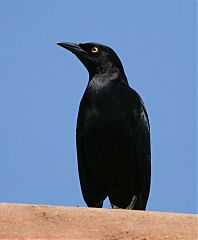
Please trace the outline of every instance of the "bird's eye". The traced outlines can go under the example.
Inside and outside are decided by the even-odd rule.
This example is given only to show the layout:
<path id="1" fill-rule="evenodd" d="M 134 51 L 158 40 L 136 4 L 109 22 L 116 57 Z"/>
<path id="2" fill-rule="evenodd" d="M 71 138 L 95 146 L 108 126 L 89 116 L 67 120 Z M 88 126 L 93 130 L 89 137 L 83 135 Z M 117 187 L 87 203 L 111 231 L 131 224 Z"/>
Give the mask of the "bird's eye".
<path id="1" fill-rule="evenodd" d="M 91 49 L 91 53 L 98 53 L 99 52 L 99 48 L 95 46 Z"/>

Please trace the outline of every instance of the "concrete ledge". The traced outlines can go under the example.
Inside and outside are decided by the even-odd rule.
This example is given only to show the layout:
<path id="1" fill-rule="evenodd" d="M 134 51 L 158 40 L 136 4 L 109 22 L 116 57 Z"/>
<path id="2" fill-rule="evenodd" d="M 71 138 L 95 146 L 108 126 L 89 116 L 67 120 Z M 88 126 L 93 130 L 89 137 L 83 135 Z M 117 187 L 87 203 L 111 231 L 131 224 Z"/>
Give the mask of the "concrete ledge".
<path id="1" fill-rule="evenodd" d="M 136 240 L 166 240 L 170 239 L 197 240 L 198 238 L 197 232 L 198 226 L 198 216 L 191 214 L 182 214 L 138 211 L 107 209 L 84 208 L 74 207 L 66 207 L 44 206 L 36 205 L 14 204 L 2 204 L 0 206 L 0 239 L 24 239 L 22 240 L 31 239 L 53 239 L 84 240 L 88 239 L 107 240 L 125 239 Z"/>

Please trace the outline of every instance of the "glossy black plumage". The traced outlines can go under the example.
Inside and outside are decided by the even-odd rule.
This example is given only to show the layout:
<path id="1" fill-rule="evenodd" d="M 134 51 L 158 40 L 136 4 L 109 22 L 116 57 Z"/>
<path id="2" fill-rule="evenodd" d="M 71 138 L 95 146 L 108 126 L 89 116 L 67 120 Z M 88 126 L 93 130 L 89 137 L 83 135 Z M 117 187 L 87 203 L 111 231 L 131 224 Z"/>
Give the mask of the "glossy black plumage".
<path id="1" fill-rule="evenodd" d="M 150 187 L 151 167 L 150 138 L 150 130 L 148 117 L 142 100 L 135 90 L 129 87 L 121 62 L 115 52 L 109 47 L 100 44 L 92 43 L 80 44 L 62 43 L 57 44 L 74 53 L 86 67 L 89 73 L 89 79 L 88 84 L 80 104 L 77 123 L 77 150 L 79 174 L 82 192 L 84 199 L 88 206 L 93 207 L 102 207 L 103 200 L 108 196 L 112 205 L 121 208 L 125 208 L 130 205 L 134 194 L 137 200 L 134 203 L 133 209 L 138 209 L 145 210 L 149 194 Z"/>

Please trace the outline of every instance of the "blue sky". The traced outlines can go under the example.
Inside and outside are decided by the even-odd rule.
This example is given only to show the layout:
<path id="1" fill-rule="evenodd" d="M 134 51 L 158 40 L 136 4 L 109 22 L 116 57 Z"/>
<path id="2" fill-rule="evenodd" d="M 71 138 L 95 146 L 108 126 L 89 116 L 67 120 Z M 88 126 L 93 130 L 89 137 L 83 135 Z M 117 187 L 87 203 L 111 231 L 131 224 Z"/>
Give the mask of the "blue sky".
<path id="1" fill-rule="evenodd" d="M 90 41 L 100 42 L 109 45 L 117 52 L 123 63 L 130 85 L 137 90 L 142 97 L 148 110 L 151 126 L 152 156 L 152 183 L 150 196 L 147 209 L 154 211 L 167 211 L 197 213 L 196 200 L 197 195 L 196 178 L 196 33 L 196 1 L 172 0 L 161 1 L 157 0 L 93 1 L 62 0 L 56 1 L 49 0 L 35 1 L 20 0 L 16 1 L 0 1 L 0 27 L 1 31 L 0 44 L 0 113 L 0 202 L 9 202 L 77 206 L 85 206 L 81 194 L 78 176 L 75 141 L 75 130 L 79 103 L 87 83 L 88 74 L 83 66 L 75 56 L 56 45 L 57 41 L 85 42 Z M 109 207 L 108 201 L 104 206 Z"/>

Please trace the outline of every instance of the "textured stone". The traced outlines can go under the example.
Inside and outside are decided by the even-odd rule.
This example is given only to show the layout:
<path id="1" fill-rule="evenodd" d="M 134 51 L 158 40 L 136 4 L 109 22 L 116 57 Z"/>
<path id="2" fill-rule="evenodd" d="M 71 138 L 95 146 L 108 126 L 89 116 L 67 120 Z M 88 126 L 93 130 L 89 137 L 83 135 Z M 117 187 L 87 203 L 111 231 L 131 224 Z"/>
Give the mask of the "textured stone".
<path id="1" fill-rule="evenodd" d="M 170 239 L 197 240 L 198 238 L 197 232 L 198 228 L 198 216 L 191 214 L 179 214 L 171 213 L 151 212 L 135 211 L 116 209 L 99 209 L 91 208 L 69 207 L 44 206 L 36 205 L 14 204 L 2 204 L 0 206 L 0 239 L 24 239 L 22 240 L 31 239 L 67 239 L 72 240 L 76 239 L 87 240 L 95 239 L 100 240 L 115 240 L 119 239 L 142 240 L 168 240 Z"/>

